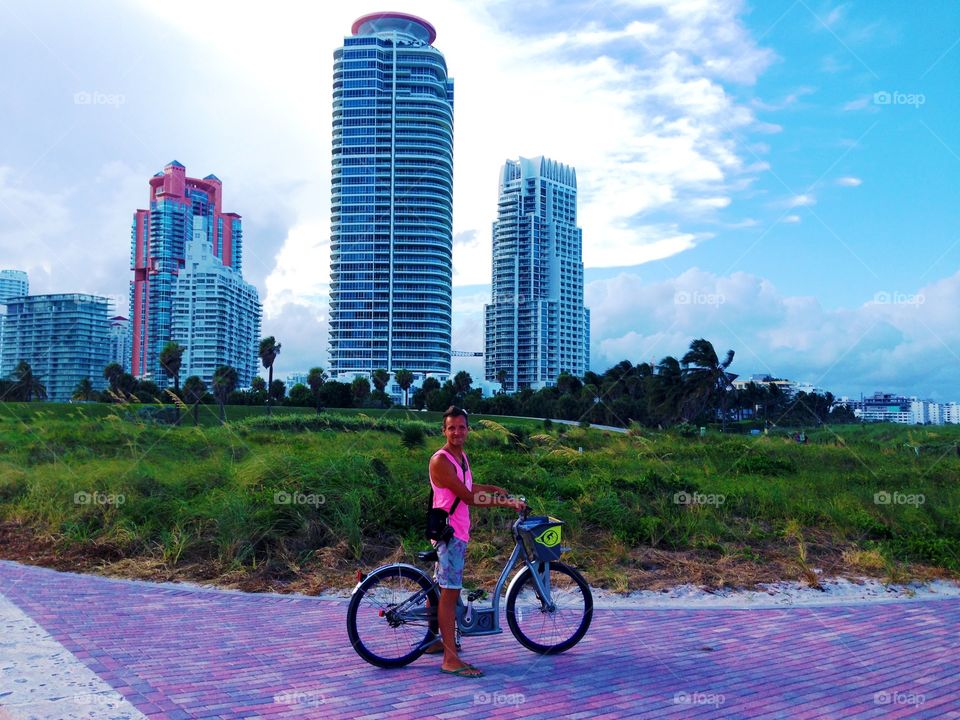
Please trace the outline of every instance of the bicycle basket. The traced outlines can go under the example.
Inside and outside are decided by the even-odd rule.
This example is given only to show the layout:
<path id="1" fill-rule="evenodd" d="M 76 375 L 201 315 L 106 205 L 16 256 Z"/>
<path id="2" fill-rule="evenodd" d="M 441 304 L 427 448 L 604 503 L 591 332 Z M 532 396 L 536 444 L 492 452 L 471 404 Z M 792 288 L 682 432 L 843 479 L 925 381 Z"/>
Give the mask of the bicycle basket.
<path id="1" fill-rule="evenodd" d="M 518 531 L 531 559 L 538 562 L 558 560 L 562 552 L 561 541 L 563 521 L 547 516 L 531 516 L 517 525 Z"/>

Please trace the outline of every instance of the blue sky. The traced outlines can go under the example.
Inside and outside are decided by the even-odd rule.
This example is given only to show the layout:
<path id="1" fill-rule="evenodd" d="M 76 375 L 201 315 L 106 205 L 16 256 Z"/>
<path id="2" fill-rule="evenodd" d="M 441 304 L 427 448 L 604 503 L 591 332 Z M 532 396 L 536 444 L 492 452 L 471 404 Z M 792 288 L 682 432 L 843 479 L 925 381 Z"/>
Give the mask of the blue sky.
<path id="1" fill-rule="evenodd" d="M 696 336 L 737 351 L 733 369 L 742 374 L 768 372 L 850 395 L 881 390 L 960 401 L 960 273 L 960 135 L 956 78 L 960 76 L 960 5 L 926 1 L 921 12 L 907 3 L 712 0 L 569 2 L 414 0 L 391 7 L 429 18 L 456 83 L 455 192 L 455 348 L 481 350 L 480 315 L 489 290 L 490 224 L 494 220 L 499 167 L 505 159 L 542 154 L 577 167 L 594 369 L 681 354 Z M 113 296 L 126 306 L 130 215 L 147 201 L 147 178 L 176 157 L 193 177 L 215 172 L 224 182 L 225 208 L 244 215 L 246 277 L 257 286 L 266 309 L 263 329 L 283 341 L 279 374 L 325 364 L 329 223 L 330 76 L 333 51 L 357 16 L 384 6 L 360 1 L 345 9 L 312 3 L 184 2 L 16 3 L 0 0 L 0 151 L 0 266 L 28 270 L 33 292 L 87 291 Z M 481 363 L 467 358 L 461 366 L 480 379 Z"/>

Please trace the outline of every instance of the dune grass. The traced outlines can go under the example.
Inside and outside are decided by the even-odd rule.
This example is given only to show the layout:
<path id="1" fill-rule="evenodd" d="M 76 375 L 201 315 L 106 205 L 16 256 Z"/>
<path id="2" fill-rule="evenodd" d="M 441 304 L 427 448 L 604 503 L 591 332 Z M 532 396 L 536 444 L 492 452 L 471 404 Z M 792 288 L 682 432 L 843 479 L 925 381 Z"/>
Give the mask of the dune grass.
<path id="1" fill-rule="evenodd" d="M 426 546 L 420 535 L 427 493 L 426 466 L 441 441 L 438 415 L 403 411 L 314 413 L 277 411 L 273 417 L 232 411 L 229 424 L 173 427 L 133 421 L 110 405 L 37 405 L 28 407 L 5 406 L 0 416 L 0 520 L 17 523 L 71 550 L 108 546 L 124 557 L 151 557 L 173 568 L 189 563 L 215 562 L 223 567 L 265 571 L 280 579 L 315 561 L 318 549 L 335 548 L 357 567 Z M 742 561 L 759 565 L 786 557 L 794 575 L 816 582 L 813 566 L 831 553 L 849 569 L 899 576 L 915 563 L 948 574 L 960 573 L 960 427 L 852 426 L 814 431 L 803 446 L 787 436 L 709 435 L 704 438 L 635 429 L 626 435 L 559 425 L 473 417 L 468 450 L 478 482 L 500 485 L 527 497 L 535 510 L 566 520 L 564 544 L 573 547 L 569 558 L 604 583 L 624 590 L 641 569 L 638 552 L 695 553 L 705 562 Z M 477 510 L 471 560 L 492 567 L 509 553 L 509 510 Z"/>

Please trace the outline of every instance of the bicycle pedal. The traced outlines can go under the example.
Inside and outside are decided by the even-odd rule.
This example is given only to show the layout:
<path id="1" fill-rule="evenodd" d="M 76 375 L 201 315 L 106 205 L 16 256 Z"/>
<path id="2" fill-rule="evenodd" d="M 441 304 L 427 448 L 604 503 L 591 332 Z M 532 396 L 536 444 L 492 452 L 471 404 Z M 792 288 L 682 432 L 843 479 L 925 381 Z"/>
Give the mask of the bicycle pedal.
<path id="1" fill-rule="evenodd" d="M 487 597 L 487 593 L 484 589 L 479 589 L 473 591 L 469 593 L 467 598 L 468 602 L 472 602 L 485 599 Z"/>

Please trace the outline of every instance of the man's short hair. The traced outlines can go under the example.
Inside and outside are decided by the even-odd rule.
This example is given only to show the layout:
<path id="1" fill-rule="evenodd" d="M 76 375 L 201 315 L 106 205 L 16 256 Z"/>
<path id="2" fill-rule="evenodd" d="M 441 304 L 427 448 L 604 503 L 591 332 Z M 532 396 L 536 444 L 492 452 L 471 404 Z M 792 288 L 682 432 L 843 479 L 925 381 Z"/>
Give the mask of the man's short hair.
<path id="1" fill-rule="evenodd" d="M 446 421 L 448 417 L 463 417 L 469 427 L 469 423 L 468 414 L 465 410 L 454 405 L 450 405 L 443 415 L 442 427 L 446 429 Z"/>

